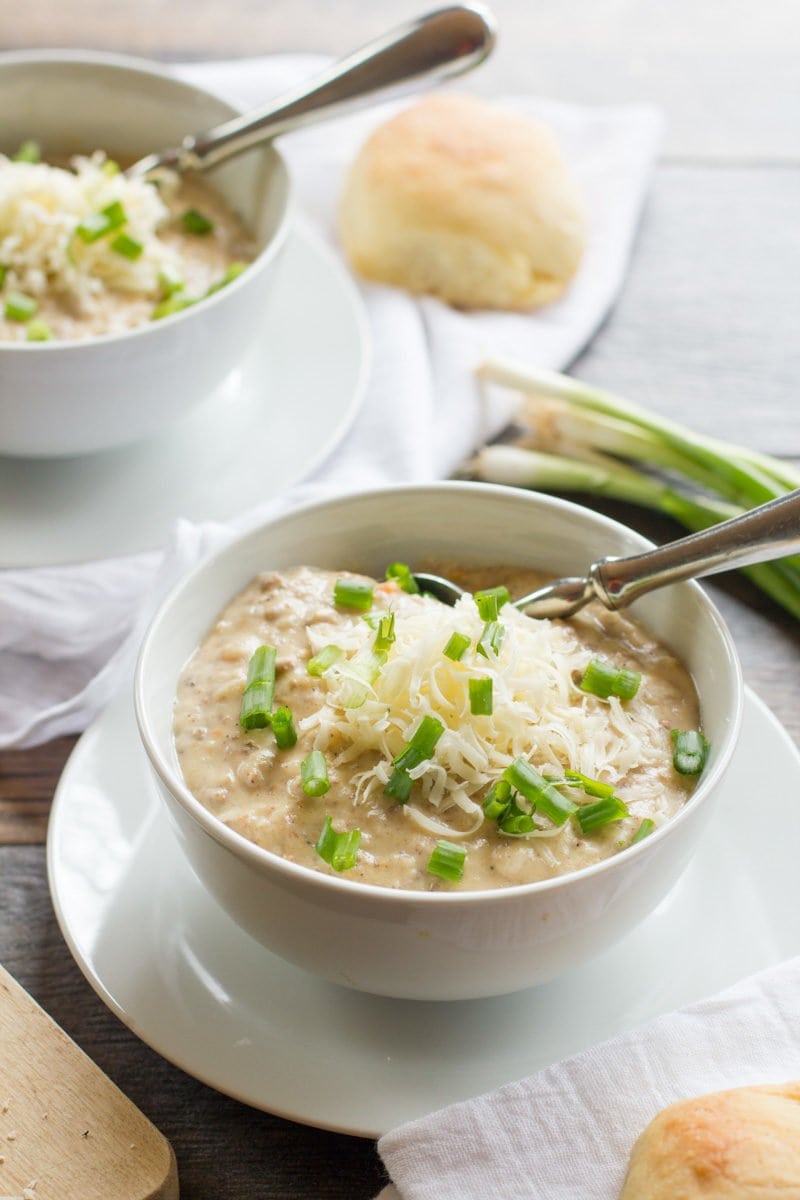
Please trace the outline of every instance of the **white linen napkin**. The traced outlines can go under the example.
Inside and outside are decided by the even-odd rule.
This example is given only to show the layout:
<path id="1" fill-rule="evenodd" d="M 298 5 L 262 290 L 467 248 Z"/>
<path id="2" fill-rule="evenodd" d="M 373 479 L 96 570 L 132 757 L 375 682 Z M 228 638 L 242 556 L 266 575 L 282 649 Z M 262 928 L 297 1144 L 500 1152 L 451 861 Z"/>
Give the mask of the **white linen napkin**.
<path id="1" fill-rule="evenodd" d="M 635 1138 L 661 1108 L 683 1098 L 727 1088 L 800 1079 L 800 957 L 748 977 L 720 994 L 664 1016 L 519 1081 L 406 1124 L 384 1136 L 377 1145 L 393 1183 L 380 1192 L 380 1200 L 616 1200 L 623 1181 L 629 1153 Z"/>
<path id="2" fill-rule="evenodd" d="M 459 313 L 432 299 L 417 300 L 393 288 L 363 285 L 373 338 L 373 369 L 362 411 L 343 444 L 312 480 L 270 504 L 221 527 L 194 528 L 178 514 L 168 545 L 151 553 L 78 566 L 6 570 L 0 576 L 0 747 L 30 746 L 83 728 L 127 677 L 144 621 L 169 584 L 224 536 L 284 507 L 334 492 L 399 481 L 425 481 L 445 477 L 503 422 L 503 413 L 493 414 L 487 426 L 472 368 L 486 354 L 506 354 L 542 367 L 564 369 L 585 345 L 606 316 L 623 281 L 660 134 L 660 119 L 653 109 L 638 107 L 592 109 L 527 97 L 498 100 L 511 109 L 539 117 L 553 129 L 587 203 L 589 222 L 589 246 L 577 277 L 563 301 L 531 314 Z M 337 250 L 334 213 L 344 171 L 370 129 L 398 105 L 383 105 L 285 137 L 280 144 L 294 178 L 296 206 Z M 182 65 L 174 69 L 184 78 L 208 86 L 245 108 L 253 107 L 318 70 L 327 61 L 316 57 L 281 56 L 235 62 Z"/>

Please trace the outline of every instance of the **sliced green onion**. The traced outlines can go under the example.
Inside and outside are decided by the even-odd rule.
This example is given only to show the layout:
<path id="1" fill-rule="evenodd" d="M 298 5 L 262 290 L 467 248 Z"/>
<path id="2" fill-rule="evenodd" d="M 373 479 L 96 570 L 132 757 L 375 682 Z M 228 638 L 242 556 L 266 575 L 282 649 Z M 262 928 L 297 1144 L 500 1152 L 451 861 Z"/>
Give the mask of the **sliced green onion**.
<path id="1" fill-rule="evenodd" d="M 328 644 L 317 654 L 313 656 L 308 660 L 307 667 L 307 673 L 312 676 L 320 677 L 325 674 L 327 670 L 342 658 L 344 652 L 342 648 L 334 644 Z"/>
<path id="2" fill-rule="evenodd" d="M 410 771 L 424 761 L 432 757 L 435 747 L 444 731 L 444 724 L 435 717 L 425 715 L 421 721 L 411 738 L 403 750 L 393 761 L 393 765 L 401 771 Z"/>
<path id="3" fill-rule="evenodd" d="M 588 795 L 603 799 L 610 798 L 614 795 L 614 789 L 612 785 L 588 777 L 579 772 L 568 770 L 564 772 L 566 781 L 572 786 L 579 787 Z"/>
<path id="4" fill-rule="evenodd" d="M 361 651 L 342 668 L 342 679 L 343 689 L 340 696 L 341 705 L 346 708 L 359 708 L 365 703 L 371 687 L 387 659 L 387 652 L 369 648 Z"/>
<path id="5" fill-rule="evenodd" d="M 418 594 L 420 590 L 410 568 L 407 564 L 399 562 L 389 564 L 386 569 L 385 574 L 386 580 L 394 580 L 398 583 L 402 590 L 410 594 Z"/>
<path id="6" fill-rule="evenodd" d="M 208 287 L 205 295 L 209 296 L 214 294 L 225 287 L 232 282 L 242 274 L 246 268 L 248 264 L 244 262 L 234 261 L 227 266 L 222 276 Z"/>
<path id="7" fill-rule="evenodd" d="M 405 804 L 409 798 L 414 785 L 414 781 L 406 771 L 401 769 L 395 769 L 392 774 L 384 789 L 384 795 L 395 800 L 401 804 Z"/>
<path id="8" fill-rule="evenodd" d="M 581 690 L 604 699 L 614 696 L 627 700 L 635 697 L 641 682 L 641 673 L 621 668 L 617 668 L 605 660 L 592 658 L 587 666 L 579 685 Z"/>
<path id="9" fill-rule="evenodd" d="M 291 710 L 287 707 L 281 706 L 271 714 L 271 724 L 276 743 L 279 749 L 285 749 L 293 747 L 297 742 L 297 735 Z"/>
<path id="10" fill-rule="evenodd" d="M 467 852 L 465 847 L 456 845 L 446 840 L 440 840 L 436 844 L 427 864 L 427 872 L 450 882 L 459 882 L 463 876 Z"/>
<path id="11" fill-rule="evenodd" d="M 505 779 L 499 779 L 492 785 L 483 802 L 483 810 L 487 819 L 499 821 L 512 804 L 512 787 Z"/>
<path id="12" fill-rule="evenodd" d="M 76 232 L 79 238 L 85 243 L 93 243 L 113 230 L 125 224 L 127 219 L 123 206 L 119 201 L 114 201 L 99 212 L 88 216 L 77 225 Z"/>
<path id="13" fill-rule="evenodd" d="M 485 621 L 493 621 L 497 619 L 500 609 L 510 601 L 510 594 L 507 588 L 503 585 L 479 591 L 474 594 L 474 599 L 481 617 Z"/>
<path id="14" fill-rule="evenodd" d="M 374 643 L 374 649 L 378 652 L 386 652 L 396 640 L 395 631 L 395 616 L 393 612 L 379 619 L 377 634 Z"/>
<path id="15" fill-rule="evenodd" d="M 673 744 L 673 764 L 676 771 L 682 775 L 693 776 L 701 774 L 704 768 L 710 748 L 709 743 L 703 734 L 699 730 L 680 731 L 676 729 L 671 731 L 671 736 Z"/>
<path id="16" fill-rule="evenodd" d="M 132 261 L 136 261 L 140 257 L 143 252 L 144 248 L 143 244 L 125 233 L 121 233 L 110 243 L 111 249 L 122 256 Z"/>
<path id="17" fill-rule="evenodd" d="M 573 815 L 581 830 L 585 834 L 590 834 L 610 823 L 620 820 L 629 815 L 628 808 L 619 797 L 613 796 L 598 800 L 592 804 L 579 807 Z"/>
<path id="18" fill-rule="evenodd" d="M 277 652 L 275 648 L 267 645 L 261 645 L 252 655 L 249 663 L 245 688 L 241 703 L 239 720 L 242 727 L 246 729 L 265 728 L 270 722 L 274 692 L 275 667 Z"/>
<path id="19" fill-rule="evenodd" d="M 522 757 L 516 759 L 503 773 L 503 778 L 514 788 L 522 794 L 534 808 L 541 812 L 557 826 L 561 826 L 578 807 L 575 803 L 563 796 L 554 785 L 546 780 Z"/>
<path id="20" fill-rule="evenodd" d="M 649 818 L 644 818 L 640 823 L 631 840 L 630 844 L 633 845 L 643 840 L 655 830 L 655 822 Z"/>
<path id="21" fill-rule="evenodd" d="M 470 702 L 470 710 L 473 715 L 493 715 L 493 682 L 491 678 L 471 678 L 468 682 Z"/>
<path id="22" fill-rule="evenodd" d="M 534 828 L 534 823 L 532 814 L 521 809 L 514 798 L 506 810 L 498 820 L 498 826 L 501 832 L 510 835 L 517 835 L 530 833 Z"/>
<path id="23" fill-rule="evenodd" d="M 323 753 L 318 750 L 312 750 L 303 760 L 301 764 L 301 777 L 302 789 L 306 795 L 315 798 L 323 795 L 329 791 L 330 787 L 326 761 Z"/>
<path id="24" fill-rule="evenodd" d="M 14 155 L 12 161 L 34 164 L 38 164 L 41 160 L 41 146 L 34 140 L 24 140 Z"/>
<path id="25" fill-rule="evenodd" d="M 102 164 L 101 169 L 102 173 L 107 177 L 112 177 L 120 173 L 121 171 L 120 165 L 115 161 L 107 158 Z"/>
<path id="26" fill-rule="evenodd" d="M 321 834 L 315 848 L 320 857 L 336 871 L 350 870 L 356 863 L 361 836 L 361 831 L 357 829 L 348 831 L 338 832 L 334 831 L 330 815 L 326 815 Z"/>
<path id="27" fill-rule="evenodd" d="M 158 320 L 173 314 L 180 312 L 197 302 L 193 299 L 177 293 L 167 297 L 154 307 L 150 319 L 153 320 Z"/>
<path id="28" fill-rule="evenodd" d="M 175 268 L 168 264 L 160 269 L 158 273 L 158 281 L 163 297 L 168 298 L 183 290 L 185 284 Z"/>
<path id="29" fill-rule="evenodd" d="M 336 581 L 334 589 L 334 603 L 339 607 L 355 609 L 359 611 L 368 611 L 372 606 L 374 588 L 372 584 L 349 580 L 341 579 Z"/>
<path id="30" fill-rule="evenodd" d="M 2 288 L 4 284 L 8 268 L 0 263 L 0 288 Z"/>
<path id="31" fill-rule="evenodd" d="M 465 635 L 458 632 L 454 632 L 449 639 L 443 650 L 442 654 L 453 661 L 461 661 L 466 651 L 470 645 L 470 638 Z"/>
<path id="32" fill-rule="evenodd" d="M 49 341 L 52 337 L 52 333 L 50 327 L 47 322 L 40 318 L 34 318 L 28 323 L 26 331 L 26 340 L 34 342 L 40 342 Z"/>
<path id="33" fill-rule="evenodd" d="M 11 292 L 5 298 L 5 315 L 7 319 L 22 323 L 29 321 L 36 313 L 38 309 L 38 303 L 34 298 L 20 292 Z"/>
<path id="34" fill-rule="evenodd" d="M 182 213 L 180 219 L 183 226 L 186 231 L 196 235 L 206 235 L 212 232 L 214 228 L 214 222 L 209 218 L 194 208 L 189 208 Z"/>
<path id="35" fill-rule="evenodd" d="M 495 657 L 499 655 L 505 633 L 505 627 L 497 621 L 488 621 L 485 625 L 477 644 L 477 652 L 487 658 Z"/>

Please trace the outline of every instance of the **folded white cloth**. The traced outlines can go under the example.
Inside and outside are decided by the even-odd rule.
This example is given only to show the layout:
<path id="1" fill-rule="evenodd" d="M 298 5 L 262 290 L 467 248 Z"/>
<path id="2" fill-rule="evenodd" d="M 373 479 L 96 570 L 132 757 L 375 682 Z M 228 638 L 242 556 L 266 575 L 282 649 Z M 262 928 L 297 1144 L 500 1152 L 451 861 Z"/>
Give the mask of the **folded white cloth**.
<path id="1" fill-rule="evenodd" d="M 459 313 L 432 299 L 415 300 L 401 291 L 377 286 L 363 286 L 373 337 L 373 372 L 359 419 L 336 454 L 312 480 L 256 513 L 247 513 L 224 530 L 177 523 L 168 545 L 151 553 L 73 567 L 7 570 L 0 576 L 0 747 L 32 745 L 83 728 L 125 678 L 143 621 L 168 583 L 229 532 L 303 498 L 398 480 L 421 481 L 445 477 L 503 421 L 497 413 L 487 425 L 473 377 L 473 367 L 485 354 L 507 354 L 542 367 L 564 369 L 583 347 L 606 316 L 622 282 L 660 134 L 660 119 L 651 109 L 636 107 L 591 109 L 520 96 L 497 102 L 544 120 L 556 134 L 588 205 L 590 244 L 570 293 L 559 303 L 533 314 Z M 369 130 L 391 110 L 385 104 L 285 137 L 281 145 L 295 181 L 295 201 L 300 210 L 335 247 L 335 210 L 343 172 Z M 176 66 L 180 76 L 210 87 L 247 109 L 317 71 L 324 59 L 282 56 L 235 62 Z"/>
<path id="2" fill-rule="evenodd" d="M 629 1152 L 636 1137 L 661 1108 L 682 1098 L 728 1088 L 800 1078 L 800 957 L 745 979 L 716 996 L 691 1005 L 498 1090 L 406 1124 L 382 1138 L 378 1147 L 394 1185 L 383 1188 L 379 1200 L 616 1200 L 623 1181 Z"/>

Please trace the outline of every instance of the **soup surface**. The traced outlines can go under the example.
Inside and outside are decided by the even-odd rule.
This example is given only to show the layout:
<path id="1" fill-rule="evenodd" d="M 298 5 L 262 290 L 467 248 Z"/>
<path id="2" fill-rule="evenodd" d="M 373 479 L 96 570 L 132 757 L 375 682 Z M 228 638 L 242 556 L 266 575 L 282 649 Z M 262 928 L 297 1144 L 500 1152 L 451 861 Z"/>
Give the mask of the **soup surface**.
<path id="1" fill-rule="evenodd" d="M 696 781 L 675 771 L 670 731 L 699 729 L 698 703 L 691 678 L 669 650 L 629 617 L 592 605 L 568 621 L 530 620 L 506 603 L 493 619 L 469 594 L 452 609 L 429 597 L 408 594 L 391 581 L 375 585 L 365 612 L 334 602 L 337 579 L 369 585 L 364 577 L 299 567 L 260 575 L 228 605 L 182 672 L 174 715 L 174 741 L 186 784 L 204 806 L 237 833 L 295 863 L 333 874 L 316 847 L 328 816 L 335 832 L 361 832 L 355 863 L 340 872 L 344 878 L 397 889 L 489 889 L 543 880 L 598 863 L 679 812 Z M 297 744 L 279 750 L 272 728 L 242 729 L 240 713 L 250 659 L 262 644 L 277 650 L 273 705 L 291 709 Z M 462 569 L 448 563 L 425 566 L 458 581 L 470 592 L 504 583 L 513 597 L 526 594 L 546 578 L 519 568 Z M 554 788 L 566 811 L 552 811 L 553 791 L 534 803 L 510 786 L 497 792 L 499 809 L 510 790 L 514 804 L 499 815 L 483 806 L 505 771 L 522 762 Z M 632 699 L 592 695 L 580 687 L 586 666 L 594 658 L 642 676 Z M 330 789 L 316 797 L 305 792 L 300 767 L 314 749 L 323 755 Z M 429 869 L 433 852 L 441 840 L 462 853 L 461 878 L 443 878 Z M 440 730 L 428 755 L 401 757 L 423 722 Z M 594 827 L 595 805 L 612 794 L 613 818 Z M 406 776 L 407 798 L 392 787 L 398 772 Z M 567 770 L 586 777 L 567 781 Z M 393 630 L 381 618 L 393 613 Z"/>
<path id="2" fill-rule="evenodd" d="M 112 161 L 100 155 L 74 160 L 73 168 L 36 162 L 17 162 L 0 155 L 0 342 L 70 340 L 122 332 L 182 309 L 223 285 L 256 256 L 257 244 L 235 214 L 204 178 L 163 173 L 155 182 L 127 178 Z"/>

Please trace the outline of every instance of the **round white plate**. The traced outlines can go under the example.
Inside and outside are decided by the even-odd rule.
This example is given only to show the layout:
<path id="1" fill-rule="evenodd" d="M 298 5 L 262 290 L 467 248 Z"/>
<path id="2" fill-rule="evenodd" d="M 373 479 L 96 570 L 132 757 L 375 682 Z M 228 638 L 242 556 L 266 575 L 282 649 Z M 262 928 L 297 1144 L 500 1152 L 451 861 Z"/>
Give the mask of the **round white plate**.
<path id="1" fill-rule="evenodd" d="M 748 692 L 740 744 L 713 824 L 681 882 L 642 926 L 604 956 L 548 985 L 507 997 L 465 1002 L 422 1003 L 371 997 L 323 982 L 269 954 L 236 927 L 203 890 L 186 864 L 149 779 L 128 696 L 117 699 L 78 742 L 57 788 L 47 840 L 51 895 L 62 931 L 79 965 L 101 998 L 145 1042 L 193 1076 L 246 1103 L 310 1125 L 373 1137 L 402 1122 L 516 1079 L 659 1014 L 711 993 L 800 950 L 800 909 L 795 902 L 800 821 L 800 754 L 775 718 L 753 694 Z M 752 836 L 755 828 L 780 830 L 779 837 Z"/>
<path id="2" fill-rule="evenodd" d="M 314 231 L 298 223 L 276 265 L 278 276 L 263 319 L 263 338 L 237 370 L 193 412 L 158 436 L 126 448 L 88 456 L 46 460 L 0 457 L 0 565 L 22 567 L 82 561 L 152 549 L 162 544 L 175 517 L 222 521 L 277 494 L 311 472 L 330 454 L 351 424 L 363 396 L 369 369 L 369 327 L 358 289 L 333 254 Z M 174 387 L 182 386 L 178 369 Z"/>

